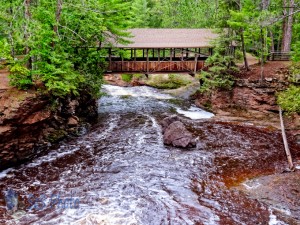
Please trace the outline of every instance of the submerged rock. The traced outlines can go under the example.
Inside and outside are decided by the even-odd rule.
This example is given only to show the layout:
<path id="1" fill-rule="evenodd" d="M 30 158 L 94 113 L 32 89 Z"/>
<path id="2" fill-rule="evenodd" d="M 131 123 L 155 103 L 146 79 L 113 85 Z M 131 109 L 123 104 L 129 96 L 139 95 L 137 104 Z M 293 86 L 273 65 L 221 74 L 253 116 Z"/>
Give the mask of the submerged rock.
<path id="1" fill-rule="evenodd" d="M 188 131 L 185 126 L 180 120 L 179 122 L 179 117 L 175 116 L 171 116 L 173 117 L 168 117 L 166 118 L 162 121 L 163 137 L 164 144 L 169 145 L 171 145 L 175 147 L 187 148 L 194 147 L 196 146 L 196 142 L 191 132 Z"/>

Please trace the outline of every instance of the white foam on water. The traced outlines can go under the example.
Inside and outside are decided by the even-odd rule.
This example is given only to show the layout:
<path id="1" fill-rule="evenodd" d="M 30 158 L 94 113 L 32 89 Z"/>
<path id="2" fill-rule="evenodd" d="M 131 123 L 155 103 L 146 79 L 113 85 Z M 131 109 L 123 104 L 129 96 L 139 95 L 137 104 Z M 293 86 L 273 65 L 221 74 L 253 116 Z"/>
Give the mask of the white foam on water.
<path id="1" fill-rule="evenodd" d="M 150 115 L 145 115 L 151 120 L 153 128 L 156 130 L 157 136 L 156 134 L 157 138 L 157 142 L 158 146 L 164 146 L 163 141 L 162 129 L 161 129 L 160 125 L 159 125 L 154 117 Z"/>
<path id="2" fill-rule="evenodd" d="M 184 116 L 194 120 L 199 119 L 208 119 L 213 117 L 215 115 L 211 113 L 203 110 L 197 107 L 193 106 L 192 106 L 187 110 L 183 110 L 177 107 L 176 106 L 176 111 L 180 114 L 184 115 Z"/>
<path id="3" fill-rule="evenodd" d="M 270 219 L 268 224 L 271 225 L 289 225 L 285 223 L 284 222 L 277 219 L 276 215 L 273 214 L 273 210 L 269 208 L 270 217 L 269 215 L 269 217 Z"/>
<path id="4" fill-rule="evenodd" d="M 15 170 L 12 168 L 10 168 L 5 170 L 1 172 L 0 173 L 0 179 L 4 178 L 11 172 Z"/>
<path id="5" fill-rule="evenodd" d="M 74 222 L 73 224 L 79 225 L 84 224 L 108 224 L 106 225 L 113 224 L 119 224 L 123 223 L 128 224 L 139 224 L 139 223 L 134 216 L 132 216 L 128 218 L 126 218 L 126 222 L 123 220 L 125 219 L 119 219 L 113 215 L 107 215 L 93 214 L 89 214 L 84 217 L 84 218 Z"/>
<path id="6" fill-rule="evenodd" d="M 67 155 L 70 155 L 79 150 L 81 148 L 73 146 L 75 147 L 71 149 L 71 150 L 63 152 L 59 152 L 55 151 L 49 153 L 49 154 L 36 159 L 31 163 L 30 163 L 25 167 L 35 167 L 41 165 L 42 163 L 55 161 L 57 159 Z"/>
<path id="7" fill-rule="evenodd" d="M 246 189 L 255 189 L 259 187 L 260 185 L 261 187 L 261 184 L 255 181 L 256 182 L 250 182 L 252 183 L 248 182 L 244 182 L 242 185 L 246 187 Z"/>
<path id="8" fill-rule="evenodd" d="M 160 93 L 157 89 L 145 86 L 133 87 L 122 87 L 110 85 L 103 85 L 103 88 L 109 95 L 114 96 L 124 96 L 143 97 L 148 97 L 158 99 L 173 99 L 173 97 L 167 94 Z"/>

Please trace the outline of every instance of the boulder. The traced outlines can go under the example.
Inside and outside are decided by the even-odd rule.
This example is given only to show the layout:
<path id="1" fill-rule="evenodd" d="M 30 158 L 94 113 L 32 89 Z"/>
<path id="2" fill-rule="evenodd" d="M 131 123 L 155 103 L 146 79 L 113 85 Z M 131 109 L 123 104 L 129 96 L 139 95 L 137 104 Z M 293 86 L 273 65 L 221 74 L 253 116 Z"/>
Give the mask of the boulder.
<path id="1" fill-rule="evenodd" d="M 160 124 L 161 124 L 162 128 L 162 130 L 163 134 L 164 134 L 167 127 L 172 123 L 176 121 L 180 121 L 180 118 L 178 116 L 174 115 L 175 116 L 169 116 L 163 119 Z"/>
<path id="2" fill-rule="evenodd" d="M 194 147 L 196 146 L 196 142 L 195 139 L 191 133 L 186 129 L 184 124 L 180 121 L 177 120 L 180 118 L 171 117 L 169 117 L 164 119 L 163 123 L 166 125 L 165 130 L 163 126 L 164 133 L 163 138 L 164 144 L 169 145 L 171 145 L 175 147 L 187 148 Z M 170 123 L 169 124 L 169 125 L 166 124 Z"/>

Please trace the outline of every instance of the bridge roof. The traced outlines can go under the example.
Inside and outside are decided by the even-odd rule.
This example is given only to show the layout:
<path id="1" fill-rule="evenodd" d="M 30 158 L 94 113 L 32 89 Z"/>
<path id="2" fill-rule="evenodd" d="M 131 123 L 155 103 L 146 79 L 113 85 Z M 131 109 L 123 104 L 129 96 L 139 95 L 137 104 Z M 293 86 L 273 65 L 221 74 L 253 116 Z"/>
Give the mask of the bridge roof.
<path id="1" fill-rule="evenodd" d="M 210 29 L 156 29 L 144 28 L 142 29 L 132 29 L 128 30 L 132 35 L 133 37 L 127 39 L 132 43 L 126 45 L 122 44 L 116 44 L 115 47 L 124 48 L 200 48 L 211 47 L 211 41 L 219 36 Z"/>

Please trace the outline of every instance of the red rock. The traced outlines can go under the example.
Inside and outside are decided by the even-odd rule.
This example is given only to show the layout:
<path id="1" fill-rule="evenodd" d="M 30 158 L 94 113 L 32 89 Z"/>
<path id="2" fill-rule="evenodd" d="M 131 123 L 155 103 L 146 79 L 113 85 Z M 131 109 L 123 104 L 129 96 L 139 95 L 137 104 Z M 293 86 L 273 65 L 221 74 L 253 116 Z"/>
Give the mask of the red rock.
<path id="1" fill-rule="evenodd" d="M 184 124 L 183 123 L 179 121 L 174 121 L 176 122 L 173 122 L 166 128 L 163 136 L 164 144 L 168 145 L 172 145 L 175 147 L 187 148 L 196 146 L 196 142 L 191 133 L 186 129 Z"/>
<path id="2" fill-rule="evenodd" d="M 23 124 L 26 124 L 27 125 L 36 123 L 49 119 L 51 115 L 51 112 L 49 111 L 39 111 L 35 113 L 30 116 L 24 121 L 23 120 Z"/>
<path id="3" fill-rule="evenodd" d="M 73 116 L 68 119 L 68 123 L 66 123 L 70 126 L 77 126 L 79 122 L 79 118 L 75 116 Z"/>

